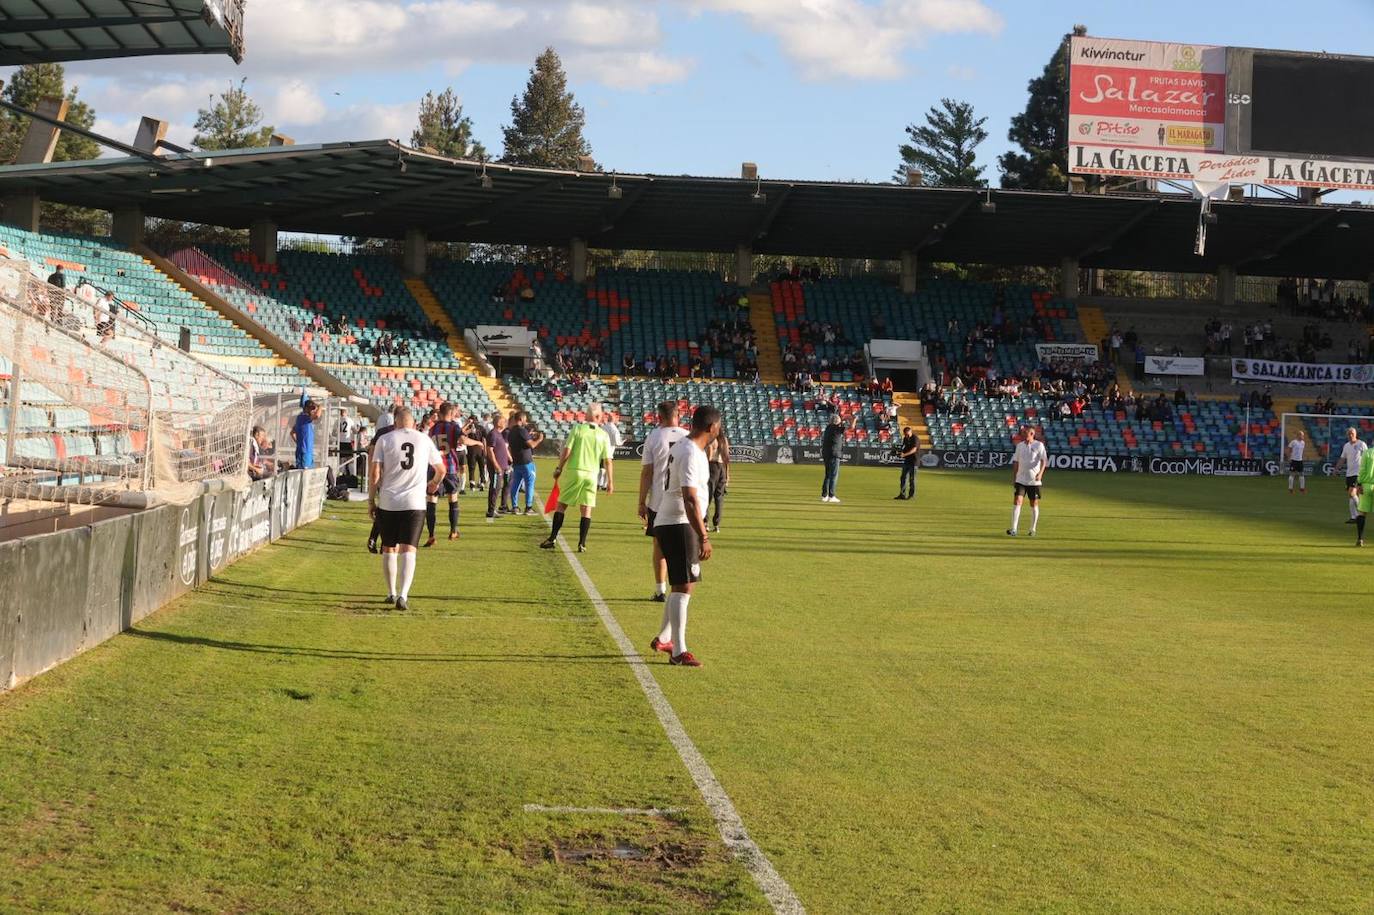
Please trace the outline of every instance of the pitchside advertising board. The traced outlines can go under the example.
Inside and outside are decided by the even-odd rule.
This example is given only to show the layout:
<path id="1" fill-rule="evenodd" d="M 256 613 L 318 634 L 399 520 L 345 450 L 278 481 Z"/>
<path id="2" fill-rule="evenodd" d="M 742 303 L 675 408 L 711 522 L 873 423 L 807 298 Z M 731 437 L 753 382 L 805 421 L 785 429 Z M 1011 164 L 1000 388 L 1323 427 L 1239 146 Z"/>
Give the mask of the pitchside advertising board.
<path id="1" fill-rule="evenodd" d="M 1255 459 L 1191 458 L 1154 458 L 1142 456 L 1065 453 L 1049 455 L 1049 465 L 1052 470 L 1106 473 L 1148 473 L 1170 475 L 1253 476 L 1274 474 L 1279 469 L 1274 462 Z M 920 467 L 962 470 L 1009 470 L 1014 459 L 1013 451 L 945 449 L 923 450 L 919 463 Z M 819 465 L 824 462 L 820 444 L 747 446 L 731 444 L 731 462 L 737 464 Z M 847 447 L 840 451 L 840 464 L 848 466 L 899 467 L 903 460 L 894 448 L 887 446 Z M 628 442 L 616 451 L 617 460 L 639 460 L 642 456 L 642 442 Z"/>
<path id="2" fill-rule="evenodd" d="M 1070 172 L 1196 182 L 1205 194 L 1230 184 L 1374 190 L 1374 95 L 1367 90 L 1374 81 L 1374 58 L 1074 36 L 1071 40 L 1068 117 Z"/>

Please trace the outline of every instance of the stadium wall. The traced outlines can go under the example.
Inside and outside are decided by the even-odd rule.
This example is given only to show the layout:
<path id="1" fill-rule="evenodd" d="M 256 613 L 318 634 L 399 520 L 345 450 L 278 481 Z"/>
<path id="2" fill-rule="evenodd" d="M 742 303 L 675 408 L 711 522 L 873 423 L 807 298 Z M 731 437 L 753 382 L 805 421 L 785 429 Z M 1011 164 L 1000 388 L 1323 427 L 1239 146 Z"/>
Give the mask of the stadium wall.
<path id="1" fill-rule="evenodd" d="M 326 471 L 322 469 L 291 471 L 254 483 L 242 492 L 226 490 L 204 494 L 187 505 L 167 505 L 82 526 L 0 544 L 0 580 L 7 584 L 0 594 L 0 690 L 12 688 L 127 629 L 174 598 L 198 586 L 247 553 L 319 518 L 325 497 Z"/>

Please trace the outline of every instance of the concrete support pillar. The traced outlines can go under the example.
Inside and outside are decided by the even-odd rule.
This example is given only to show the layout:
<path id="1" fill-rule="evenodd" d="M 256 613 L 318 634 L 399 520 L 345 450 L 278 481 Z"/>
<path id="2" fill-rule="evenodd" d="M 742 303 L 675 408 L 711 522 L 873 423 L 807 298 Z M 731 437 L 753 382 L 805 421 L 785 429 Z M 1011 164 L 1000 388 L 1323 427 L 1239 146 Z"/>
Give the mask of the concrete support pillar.
<path id="1" fill-rule="evenodd" d="M 1236 271 L 1233 266 L 1223 265 L 1217 269 L 1217 295 L 1218 303 L 1223 306 L 1230 306 L 1236 303 Z"/>
<path id="2" fill-rule="evenodd" d="M 1064 257 L 1061 262 L 1061 285 L 1060 294 L 1063 299 L 1070 301 L 1076 301 L 1080 294 L 1080 268 L 1078 259 L 1073 257 Z"/>
<path id="3" fill-rule="evenodd" d="M 269 219 L 263 218 L 252 221 L 249 228 L 250 235 L 249 240 L 251 253 L 264 263 L 273 264 L 277 263 L 278 241 L 278 228 L 275 222 Z"/>
<path id="4" fill-rule="evenodd" d="M 588 247 L 585 239 L 575 238 L 570 241 L 569 250 L 569 258 L 573 283 L 584 283 L 587 278 L 587 261 Z"/>
<path id="5" fill-rule="evenodd" d="M 38 164 L 51 162 L 60 134 L 60 129 L 35 119 L 31 119 L 15 160 L 15 164 Z M 65 120 L 70 102 L 64 98 L 49 97 L 40 100 L 34 110 L 38 113 L 61 121 Z"/>
<path id="6" fill-rule="evenodd" d="M 4 220 L 6 224 L 31 232 L 39 232 L 40 224 L 41 200 L 36 192 L 22 192 L 8 195 L 3 198 Z"/>
<path id="7" fill-rule="evenodd" d="M 901 251 L 901 283 L 900 287 L 903 294 L 910 295 L 916 293 L 918 259 L 915 251 Z"/>
<path id="8" fill-rule="evenodd" d="M 738 244 L 736 251 L 736 284 L 742 288 L 752 286 L 754 279 L 754 264 L 752 247 L 747 244 Z"/>
<path id="9" fill-rule="evenodd" d="M 405 232 L 403 252 L 403 270 L 406 275 L 416 277 L 424 276 L 427 272 L 427 235 L 423 230 L 412 228 Z"/>
<path id="10" fill-rule="evenodd" d="M 144 237 L 145 223 L 144 214 L 141 208 L 137 206 L 127 206 L 118 208 L 112 211 L 112 236 L 115 241 L 128 246 L 142 243 Z"/>

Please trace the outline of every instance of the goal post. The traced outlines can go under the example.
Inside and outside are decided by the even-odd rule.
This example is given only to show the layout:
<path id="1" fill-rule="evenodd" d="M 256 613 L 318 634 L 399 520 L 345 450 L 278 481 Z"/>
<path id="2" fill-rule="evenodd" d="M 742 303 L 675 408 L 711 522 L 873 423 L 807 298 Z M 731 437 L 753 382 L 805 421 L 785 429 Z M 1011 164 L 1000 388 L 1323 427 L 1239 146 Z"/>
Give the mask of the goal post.
<path id="1" fill-rule="evenodd" d="M 1300 430 L 1306 433 L 1308 445 L 1303 458 L 1311 475 L 1323 475 L 1328 472 L 1334 472 L 1334 466 L 1340 458 L 1342 448 L 1347 438 L 1347 429 L 1355 428 L 1360 439 L 1374 447 L 1374 415 L 1289 412 L 1280 413 L 1280 422 L 1277 461 L 1281 474 L 1288 468 L 1288 444 Z"/>

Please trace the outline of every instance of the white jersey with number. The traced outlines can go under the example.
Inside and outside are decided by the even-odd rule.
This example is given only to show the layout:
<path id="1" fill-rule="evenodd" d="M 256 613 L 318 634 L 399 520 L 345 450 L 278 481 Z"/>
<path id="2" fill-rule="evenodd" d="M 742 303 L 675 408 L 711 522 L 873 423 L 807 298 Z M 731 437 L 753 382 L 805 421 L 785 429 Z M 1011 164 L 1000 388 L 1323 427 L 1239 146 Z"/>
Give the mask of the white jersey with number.
<path id="1" fill-rule="evenodd" d="M 645 442 L 643 450 L 642 466 L 652 466 L 650 487 L 646 499 L 646 507 L 657 514 L 667 478 L 668 461 L 670 450 L 688 435 L 688 430 L 680 426 L 658 428 L 651 432 Z"/>
<path id="2" fill-rule="evenodd" d="M 687 437 L 672 447 L 668 458 L 665 487 L 660 498 L 655 527 L 690 523 L 683 492 L 687 487 L 695 490 L 697 506 L 703 521 L 706 513 L 709 484 L 709 464 L 704 451 Z"/>
<path id="3" fill-rule="evenodd" d="M 1302 461 L 1304 455 L 1306 444 L 1303 440 L 1294 439 L 1288 444 L 1289 457 L 1291 461 Z"/>
<path id="4" fill-rule="evenodd" d="M 1040 485 L 1040 476 L 1047 465 L 1047 452 L 1044 444 L 1038 440 L 1033 442 L 1020 442 L 1016 447 L 1014 459 L 1017 464 L 1017 470 L 1015 482 L 1022 485 Z"/>
<path id="5" fill-rule="evenodd" d="M 385 511 L 416 511 L 425 509 L 429 468 L 444 461 L 431 438 L 413 428 L 397 429 L 378 439 L 372 460 L 382 467 L 378 493 L 378 507 Z"/>
<path id="6" fill-rule="evenodd" d="M 1368 447 L 1362 440 L 1358 439 L 1352 442 L 1346 442 L 1342 449 L 1341 458 L 1347 476 L 1354 476 L 1358 474 L 1362 458 Z"/>

